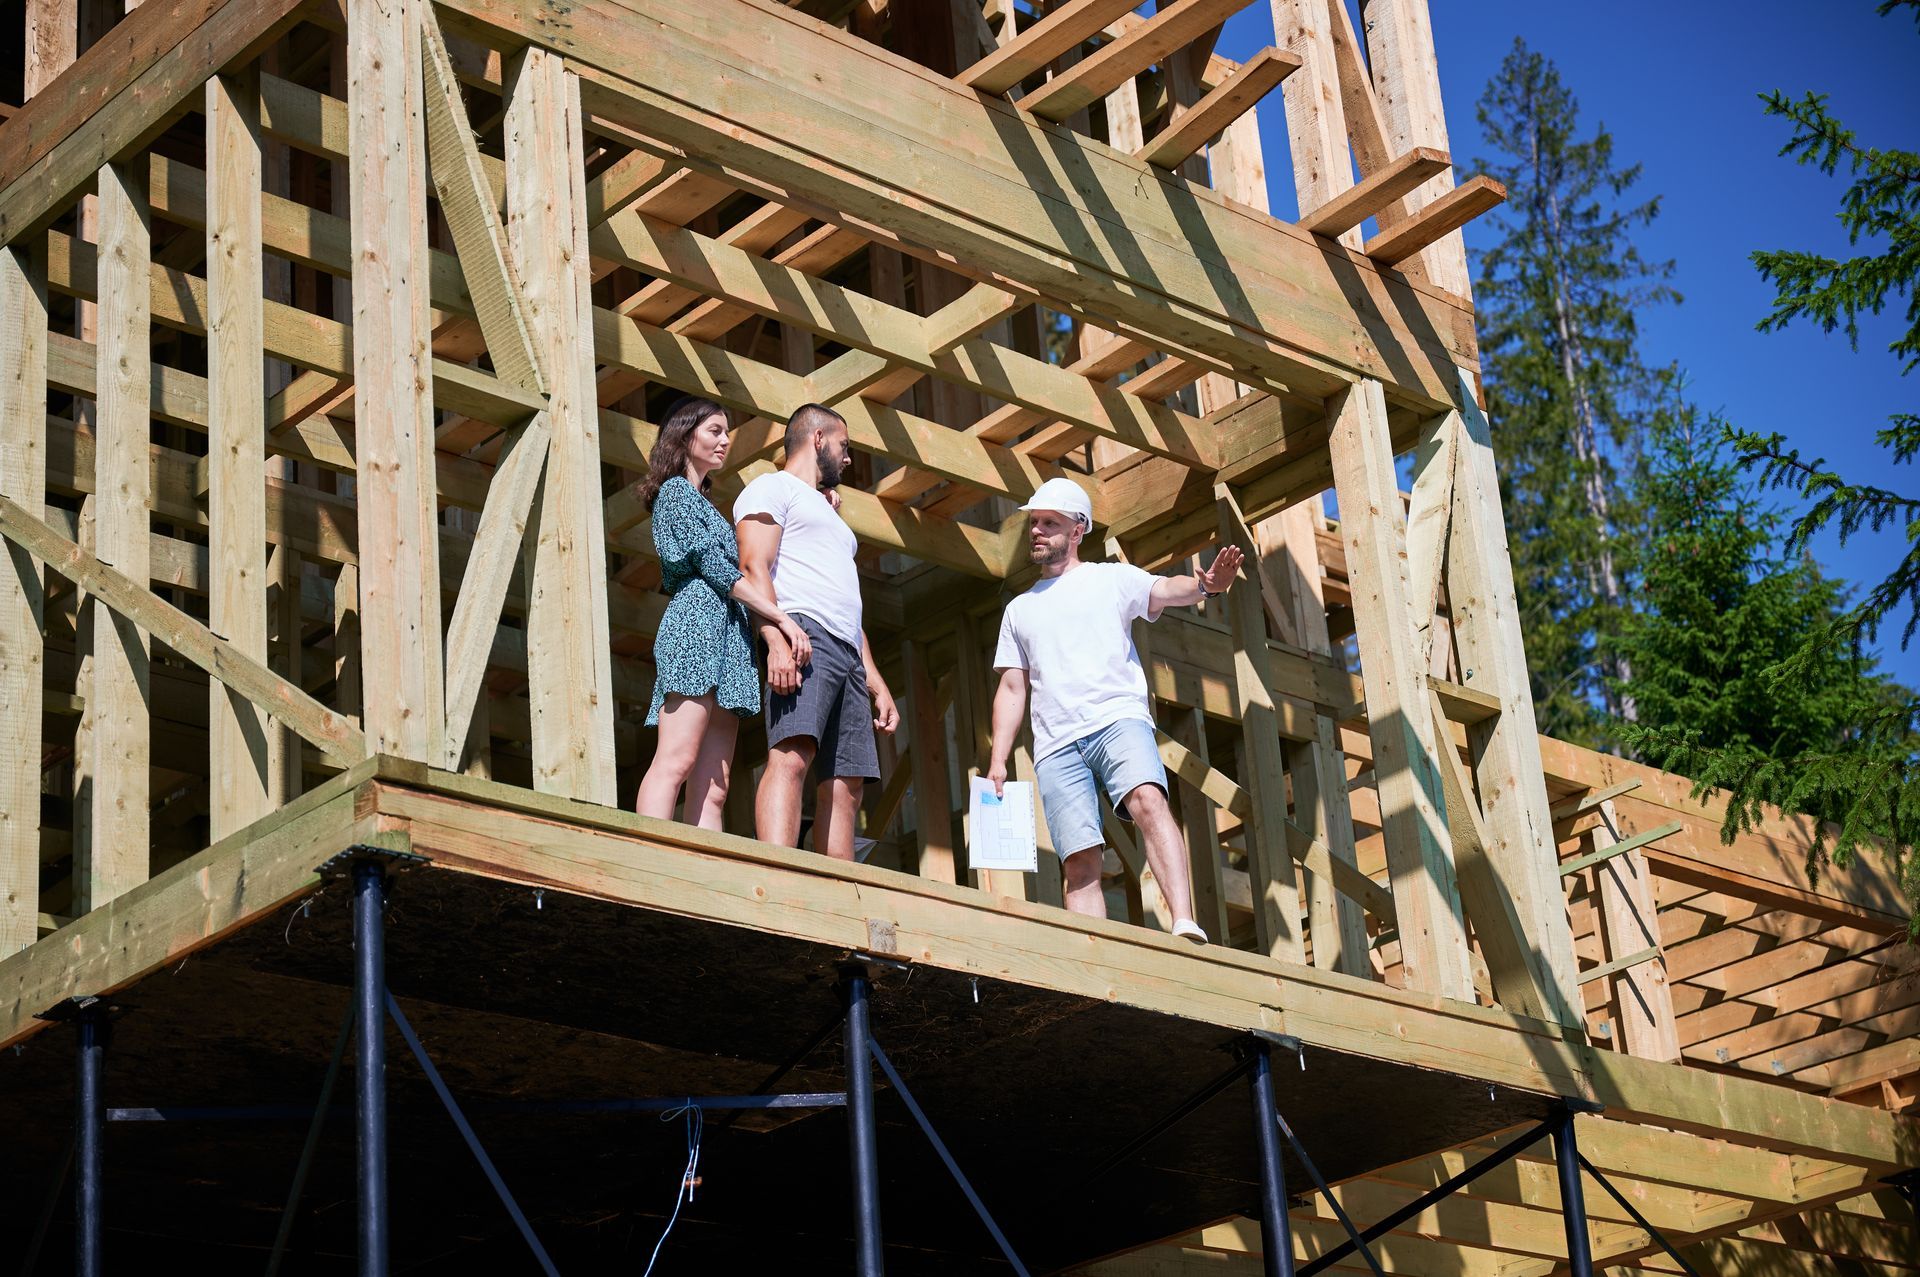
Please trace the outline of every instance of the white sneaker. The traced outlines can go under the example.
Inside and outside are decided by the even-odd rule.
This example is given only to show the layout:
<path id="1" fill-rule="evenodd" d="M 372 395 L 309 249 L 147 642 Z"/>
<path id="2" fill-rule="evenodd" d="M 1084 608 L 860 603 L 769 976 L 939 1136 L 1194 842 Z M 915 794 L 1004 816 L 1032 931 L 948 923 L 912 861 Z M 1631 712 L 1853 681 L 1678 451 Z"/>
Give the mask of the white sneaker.
<path id="1" fill-rule="evenodd" d="M 1210 942 L 1205 931 L 1194 921 L 1190 919 L 1179 919 L 1174 922 L 1172 929 L 1172 935 L 1189 940 L 1197 945 L 1204 945 Z"/>

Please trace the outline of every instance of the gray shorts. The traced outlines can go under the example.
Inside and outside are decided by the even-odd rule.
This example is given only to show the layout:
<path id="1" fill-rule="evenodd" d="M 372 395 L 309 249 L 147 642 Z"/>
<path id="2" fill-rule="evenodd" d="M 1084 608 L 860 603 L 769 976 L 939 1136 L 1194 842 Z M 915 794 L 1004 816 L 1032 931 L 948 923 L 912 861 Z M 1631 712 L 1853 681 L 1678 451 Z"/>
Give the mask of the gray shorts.
<path id="1" fill-rule="evenodd" d="M 816 784 L 834 778 L 879 779 L 872 705 L 860 650 L 828 632 L 809 616 L 793 615 L 812 643 L 811 662 L 801 668 L 802 682 L 797 694 L 769 693 L 765 710 L 769 747 L 793 738 L 811 738 L 817 746 L 813 769 Z"/>

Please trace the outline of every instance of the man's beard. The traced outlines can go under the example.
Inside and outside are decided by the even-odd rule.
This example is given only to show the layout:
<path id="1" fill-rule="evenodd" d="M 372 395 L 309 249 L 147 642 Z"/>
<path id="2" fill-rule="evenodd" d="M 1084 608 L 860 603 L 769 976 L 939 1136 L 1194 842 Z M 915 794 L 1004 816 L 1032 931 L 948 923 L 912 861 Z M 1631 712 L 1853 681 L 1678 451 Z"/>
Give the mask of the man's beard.
<path id="1" fill-rule="evenodd" d="M 1058 561 L 1065 556 L 1065 547 L 1055 547 L 1048 542 L 1032 543 L 1030 547 L 1030 560 L 1037 565 L 1046 566 Z"/>
<path id="2" fill-rule="evenodd" d="M 819 475 L 819 485 L 822 490 L 837 488 L 840 484 L 846 467 L 842 454 L 837 450 L 823 445 L 816 448 L 816 462 Z"/>

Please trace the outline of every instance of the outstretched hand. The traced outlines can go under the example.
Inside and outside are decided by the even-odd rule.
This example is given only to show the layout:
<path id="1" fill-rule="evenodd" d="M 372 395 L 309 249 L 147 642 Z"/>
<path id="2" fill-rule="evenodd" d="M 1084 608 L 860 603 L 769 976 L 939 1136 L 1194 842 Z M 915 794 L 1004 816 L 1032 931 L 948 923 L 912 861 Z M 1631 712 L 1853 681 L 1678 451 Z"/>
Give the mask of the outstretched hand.
<path id="1" fill-rule="evenodd" d="M 1203 589 L 1210 594 L 1220 594 L 1226 592 L 1233 583 L 1244 558 L 1239 546 L 1229 545 L 1221 550 L 1210 567 L 1195 572 L 1196 578 Z"/>

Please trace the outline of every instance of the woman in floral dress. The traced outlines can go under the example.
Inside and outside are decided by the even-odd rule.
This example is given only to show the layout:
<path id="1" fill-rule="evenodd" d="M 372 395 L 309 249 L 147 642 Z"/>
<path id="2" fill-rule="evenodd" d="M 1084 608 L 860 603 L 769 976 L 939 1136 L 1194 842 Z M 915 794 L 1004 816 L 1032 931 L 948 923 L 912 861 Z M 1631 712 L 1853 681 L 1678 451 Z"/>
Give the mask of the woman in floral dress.
<path id="1" fill-rule="evenodd" d="M 682 786 L 686 789 L 684 820 L 705 828 L 720 829 L 739 719 L 760 711 L 760 686 L 747 614 L 749 608 L 778 625 L 803 665 L 809 650 L 805 632 L 741 574 L 735 530 L 709 499 L 713 475 L 726 459 L 730 424 L 723 408 L 705 399 L 690 398 L 673 405 L 653 449 L 641 497 L 652 515 L 652 531 L 661 564 L 663 588 L 671 597 L 655 640 L 656 682 L 647 724 L 659 726 L 656 753 L 640 785 L 636 805 L 640 814 L 672 819 Z"/>

